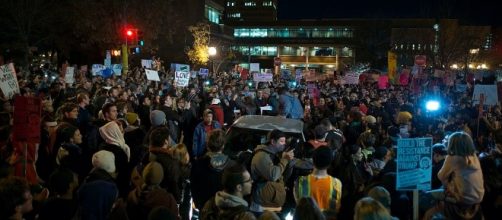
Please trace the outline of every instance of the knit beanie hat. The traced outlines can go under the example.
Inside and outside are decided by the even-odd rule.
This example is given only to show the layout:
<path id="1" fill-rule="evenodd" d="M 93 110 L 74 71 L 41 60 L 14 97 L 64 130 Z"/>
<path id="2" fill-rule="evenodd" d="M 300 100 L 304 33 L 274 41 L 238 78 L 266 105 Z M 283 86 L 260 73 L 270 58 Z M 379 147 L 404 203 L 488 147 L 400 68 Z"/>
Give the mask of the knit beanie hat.
<path id="1" fill-rule="evenodd" d="M 325 169 L 329 167 L 333 159 L 333 153 L 329 146 L 322 146 L 314 150 L 313 155 L 313 162 L 315 167 L 319 169 Z"/>
<path id="2" fill-rule="evenodd" d="M 150 118 L 152 126 L 159 126 L 164 124 L 166 120 L 166 116 L 164 112 L 159 110 L 153 110 L 150 114 Z"/>
<path id="3" fill-rule="evenodd" d="M 163 166 L 159 163 L 155 161 L 151 162 L 144 168 L 142 176 L 145 183 L 145 184 L 150 185 L 159 185 L 162 181 L 164 177 Z"/>
<path id="4" fill-rule="evenodd" d="M 131 125 L 135 124 L 136 123 L 138 118 L 138 114 L 130 112 L 129 112 L 127 113 L 126 113 L 125 117 L 127 121 L 128 124 Z"/>
<path id="5" fill-rule="evenodd" d="M 115 162 L 115 157 L 113 153 L 109 151 L 102 150 L 95 153 L 92 158 L 92 163 L 93 167 L 102 169 L 111 174 L 111 173 L 115 173 L 116 169 Z"/>

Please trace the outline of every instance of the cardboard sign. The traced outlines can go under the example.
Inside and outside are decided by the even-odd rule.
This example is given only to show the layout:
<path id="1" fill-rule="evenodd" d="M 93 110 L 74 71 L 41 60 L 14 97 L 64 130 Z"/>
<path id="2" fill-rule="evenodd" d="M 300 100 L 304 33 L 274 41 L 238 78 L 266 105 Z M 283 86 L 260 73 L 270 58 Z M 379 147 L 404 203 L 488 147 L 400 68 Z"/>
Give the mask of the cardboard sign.
<path id="1" fill-rule="evenodd" d="M 20 92 L 18 83 L 13 63 L 9 63 L 0 67 L 0 87 L 2 91 L 6 98 L 11 99 L 15 94 L 19 94 Z"/>
<path id="2" fill-rule="evenodd" d="M 32 143 L 40 143 L 40 139 L 41 107 L 41 102 L 40 98 L 31 97 L 17 96 L 14 102 L 15 109 L 14 114 L 14 124 L 13 137 L 15 141 L 24 141 Z"/>
<path id="3" fill-rule="evenodd" d="M 432 163 L 432 138 L 403 138 L 397 140 L 397 167 L 396 190 L 431 190 Z"/>
<path id="4" fill-rule="evenodd" d="M 147 80 L 156 81 L 160 81 L 159 74 L 158 76 L 158 71 L 145 69 L 146 77 L 147 75 Z"/>
<path id="5" fill-rule="evenodd" d="M 272 82 L 273 80 L 273 74 L 269 73 L 254 73 L 253 76 L 253 81 L 258 82 Z"/>
<path id="6" fill-rule="evenodd" d="M 484 104 L 485 105 L 493 106 L 496 105 L 498 101 L 498 97 L 497 86 L 495 85 L 475 85 L 473 94 L 472 99 L 474 105 L 479 104 L 480 102 L 480 97 L 482 93 L 485 97 Z"/>
<path id="7" fill-rule="evenodd" d="M 187 87 L 189 83 L 190 75 L 190 73 L 188 72 L 176 71 L 175 74 L 175 83 L 177 87 Z"/>

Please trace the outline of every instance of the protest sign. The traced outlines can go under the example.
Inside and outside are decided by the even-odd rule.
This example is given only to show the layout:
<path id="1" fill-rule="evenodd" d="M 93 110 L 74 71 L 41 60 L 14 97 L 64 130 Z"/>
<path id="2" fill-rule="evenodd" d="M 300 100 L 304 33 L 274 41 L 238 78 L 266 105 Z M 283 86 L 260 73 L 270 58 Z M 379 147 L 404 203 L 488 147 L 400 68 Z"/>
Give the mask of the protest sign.
<path id="1" fill-rule="evenodd" d="M 116 75 L 122 75 L 122 64 L 112 64 L 112 70 L 115 76 Z"/>
<path id="2" fill-rule="evenodd" d="M 182 64 L 172 63 L 171 66 L 171 70 L 183 72 L 189 72 L 190 70 L 190 66 L 186 64 Z"/>
<path id="3" fill-rule="evenodd" d="M 396 190 L 431 190 L 432 161 L 432 138 L 403 138 L 397 140 L 397 167 Z"/>
<path id="4" fill-rule="evenodd" d="M 302 70 L 300 69 L 296 69 L 295 73 L 295 77 L 296 81 L 300 81 L 301 80 L 303 76 L 302 75 Z"/>
<path id="5" fill-rule="evenodd" d="M 289 69 L 282 69 L 281 72 L 281 77 L 282 79 L 289 80 L 291 75 L 291 73 Z"/>
<path id="6" fill-rule="evenodd" d="M 14 102 L 15 111 L 14 112 L 14 120 L 13 137 L 15 141 L 26 141 L 32 143 L 40 143 L 40 139 L 41 108 L 41 102 L 40 98 L 32 97 L 17 96 Z"/>
<path id="7" fill-rule="evenodd" d="M 189 72 L 177 71 L 175 73 L 175 83 L 177 87 L 187 87 L 189 83 L 190 76 Z"/>
<path id="8" fill-rule="evenodd" d="M 68 84 L 73 84 L 75 82 L 74 73 L 75 68 L 73 67 L 67 67 L 66 69 L 65 78 L 65 82 Z"/>
<path id="9" fill-rule="evenodd" d="M 253 81 L 258 82 L 272 82 L 273 80 L 273 74 L 271 73 L 254 73 L 253 76 Z"/>
<path id="10" fill-rule="evenodd" d="M 0 86 L 2 91 L 6 98 L 11 99 L 14 94 L 18 94 L 20 92 L 18 83 L 14 67 L 15 66 L 11 63 L 1 66 L 0 67 Z"/>
<path id="11" fill-rule="evenodd" d="M 260 64 L 258 63 L 250 63 L 250 71 L 251 73 L 256 72 L 260 72 Z"/>
<path id="12" fill-rule="evenodd" d="M 348 72 L 348 74 L 347 72 L 343 78 L 343 84 L 359 84 L 359 75 L 355 73 L 352 72 Z"/>
<path id="13" fill-rule="evenodd" d="M 381 75 L 378 80 L 378 88 L 381 90 L 387 89 L 389 85 L 389 79 L 387 75 Z"/>
<path id="14" fill-rule="evenodd" d="M 472 99 L 474 105 L 479 104 L 480 100 L 480 95 L 483 94 L 485 98 L 484 105 L 492 106 L 497 105 L 498 99 L 497 85 L 475 85 L 473 94 Z"/>
<path id="15" fill-rule="evenodd" d="M 141 62 L 141 66 L 147 69 L 151 69 L 152 67 L 152 62 L 154 61 L 150 60 L 142 59 Z"/>
<path id="16" fill-rule="evenodd" d="M 209 69 L 204 68 L 200 68 L 199 73 L 200 76 L 207 77 L 209 72 Z"/>
<path id="17" fill-rule="evenodd" d="M 147 80 L 156 81 L 160 81 L 160 78 L 158 74 L 158 71 L 145 69 L 146 77 L 147 75 Z"/>
<path id="18" fill-rule="evenodd" d="M 100 76 L 102 75 L 102 71 L 106 69 L 106 67 L 104 65 L 100 64 L 93 64 L 91 70 L 93 76 Z"/>

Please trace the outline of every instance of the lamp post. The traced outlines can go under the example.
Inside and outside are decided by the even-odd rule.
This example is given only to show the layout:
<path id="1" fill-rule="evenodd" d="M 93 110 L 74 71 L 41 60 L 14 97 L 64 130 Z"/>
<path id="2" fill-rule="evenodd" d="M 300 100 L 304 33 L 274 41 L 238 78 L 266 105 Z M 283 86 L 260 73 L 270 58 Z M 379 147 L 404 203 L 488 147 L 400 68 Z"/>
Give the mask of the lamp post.
<path id="1" fill-rule="evenodd" d="M 216 74 L 214 72 L 214 61 L 212 57 L 214 57 L 217 53 L 216 47 L 212 47 L 214 46 L 208 48 L 208 52 L 209 58 L 211 62 L 211 71 L 214 73 L 212 74 Z"/>

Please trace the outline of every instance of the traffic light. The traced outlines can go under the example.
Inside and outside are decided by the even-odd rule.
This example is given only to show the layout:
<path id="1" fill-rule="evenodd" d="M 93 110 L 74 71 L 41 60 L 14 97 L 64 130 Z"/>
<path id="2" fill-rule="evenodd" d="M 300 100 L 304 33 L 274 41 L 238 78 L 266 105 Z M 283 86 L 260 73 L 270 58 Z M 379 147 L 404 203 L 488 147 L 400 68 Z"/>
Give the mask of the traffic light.
<path id="1" fill-rule="evenodd" d="M 140 47 L 144 46 L 143 32 L 142 31 L 138 31 L 137 34 L 138 41 L 136 42 L 138 42 L 138 46 L 142 46 Z"/>
<path id="2" fill-rule="evenodd" d="M 126 41 L 128 45 L 137 45 L 138 43 L 138 29 L 131 28 L 127 28 L 125 31 L 125 35 Z"/>

